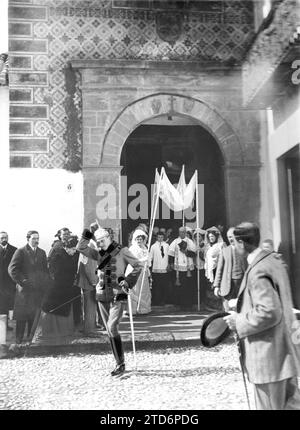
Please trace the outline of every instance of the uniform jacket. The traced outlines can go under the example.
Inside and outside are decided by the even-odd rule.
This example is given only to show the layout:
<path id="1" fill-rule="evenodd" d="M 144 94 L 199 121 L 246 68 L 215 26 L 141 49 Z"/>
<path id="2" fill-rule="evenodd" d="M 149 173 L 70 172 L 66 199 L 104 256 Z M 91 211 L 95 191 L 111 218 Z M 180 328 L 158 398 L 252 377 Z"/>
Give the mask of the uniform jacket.
<path id="1" fill-rule="evenodd" d="M 220 288 L 220 295 L 226 299 L 229 298 L 231 290 L 232 283 L 233 259 L 233 254 L 234 250 L 232 246 L 229 246 L 222 249 L 219 256 L 216 273 L 213 286 Z M 236 253 L 236 264 L 238 264 L 244 273 L 246 269 L 246 263 L 245 259 L 241 257 Z M 241 278 L 244 276 L 242 274 Z"/>
<path id="2" fill-rule="evenodd" d="M 35 255 L 29 244 L 16 250 L 10 263 L 8 270 L 10 276 L 17 285 L 16 292 L 14 312 L 14 317 L 17 319 L 24 320 L 34 318 L 35 312 L 40 307 L 44 291 L 49 287 L 49 279 L 46 252 L 38 247 Z"/>
<path id="3" fill-rule="evenodd" d="M 299 371 L 299 341 L 296 337 L 296 326 L 297 322 L 293 313 L 289 279 L 286 271 L 281 262 L 269 253 L 262 250 L 248 267 L 239 290 L 237 305 L 237 318 L 236 322 L 237 332 L 241 342 L 243 361 L 248 375 L 249 381 L 255 384 L 261 384 L 279 381 L 296 376 Z"/>
<path id="4" fill-rule="evenodd" d="M 119 286 L 119 282 L 120 278 L 125 279 L 129 286 L 129 288 L 133 288 L 136 283 L 143 266 L 138 259 L 134 257 L 127 247 L 123 247 L 115 242 L 113 242 L 110 248 L 105 252 L 96 250 L 89 247 L 89 242 L 93 235 L 88 230 L 84 230 L 82 237 L 77 246 L 77 250 L 84 255 L 97 261 L 99 265 L 100 269 L 104 271 L 104 287 L 102 291 L 101 296 L 98 300 L 102 302 L 109 302 L 114 300 L 114 298 L 123 293 L 122 289 Z M 126 269 L 129 264 L 133 267 L 133 271 L 126 277 L 125 274 Z M 110 253 L 112 249 L 116 250 L 113 257 L 110 257 Z"/>

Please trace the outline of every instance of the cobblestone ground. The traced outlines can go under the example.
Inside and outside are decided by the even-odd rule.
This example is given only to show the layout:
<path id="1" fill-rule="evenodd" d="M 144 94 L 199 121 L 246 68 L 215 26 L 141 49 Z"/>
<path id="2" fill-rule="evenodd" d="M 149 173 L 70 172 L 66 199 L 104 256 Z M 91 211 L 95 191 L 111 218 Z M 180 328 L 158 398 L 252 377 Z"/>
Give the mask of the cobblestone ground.
<path id="1" fill-rule="evenodd" d="M 51 409 L 93 409 L 98 410 L 119 409 L 172 410 L 181 409 L 188 410 L 219 409 L 224 410 L 237 409 L 242 410 L 247 408 L 242 377 L 239 367 L 238 355 L 234 344 L 225 344 L 212 349 L 206 349 L 202 347 L 181 347 L 137 351 L 138 366 L 136 372 L 133 368 L 133 352 L 126 352 L 127 371 L 122 378 L 114 378 L 109 375 L 114 365 L 112 357 L 109 353 L 99 354 L 74 354 L 46 357 L 23 358 L 0 361 L 0 409 L 36 409 L 40 410 Z"/>

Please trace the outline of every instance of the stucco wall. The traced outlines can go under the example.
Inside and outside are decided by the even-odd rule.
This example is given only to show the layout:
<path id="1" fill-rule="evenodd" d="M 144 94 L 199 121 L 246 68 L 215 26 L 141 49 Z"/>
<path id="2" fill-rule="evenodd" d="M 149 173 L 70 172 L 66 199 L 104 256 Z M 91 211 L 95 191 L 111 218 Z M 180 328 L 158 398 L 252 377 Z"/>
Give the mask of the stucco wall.
<path id="1" fill-rule="evenodd" d="M 9 103 L 8 87 L 0 87 L 0 127 L 1 131 L 0 160 L 1 205 L 0 220 L 0 229 L 9 233 L 11 243 L 17 246 L 23 246 L 26 242 L 26 232 L 31 229 L 37 229 L 40 234 L 40 246 L 48 251 L 54 239 L 54 235 L 58 229 L 67 226 L 76 234 L 81 233 L 83 222 L 83 181 L 81 173 L 71 173 L 61 169 L 31 169 L 9 168 L 9 133 L 8 129 Z"/>
<path id="2" fill-rule="evenodd" d="M 300 124 L 299 120 L 300 116 L 300 108 L 275 130 L 270 133 L 268 141 L 270 170 L 271 174 L 271 188 L 273 197 L 274 207 L 272 220 L 273 234 L 275 245 L 278 246 L 281 241 L 280 211 L 279 204 L 278 168 L 277 163 L 278 158 L 294 147 L 296 145 L 300 143 Z M 295 221 L 299 223 L 299 220 Z"/>
<path id="3" fill-rule="evenodd" d="M 74 234 L 80 235 L 81 233 L 83 224 L 82 177 L 81 173 L 72 174 L 61 169 L 54 169 L 50 170 L 42 169 L 35 169 L 27 170 L 15 168 L 8 171 L 4 175 L 1 171 L 0 179 L 2 184 L 4 180 L 7 186 L 1 187 L 1 200 L 3 203 L 0 218 L 0 229 L 9 233 L 11 243 L 17 246 L 23 246 L 26 242 L 26 235 L 27 231 L 32 229 L 40 231 L 40 246 L 48 251 L 54 239 L 54 235 L 60 227 L 69 227 Z"/>

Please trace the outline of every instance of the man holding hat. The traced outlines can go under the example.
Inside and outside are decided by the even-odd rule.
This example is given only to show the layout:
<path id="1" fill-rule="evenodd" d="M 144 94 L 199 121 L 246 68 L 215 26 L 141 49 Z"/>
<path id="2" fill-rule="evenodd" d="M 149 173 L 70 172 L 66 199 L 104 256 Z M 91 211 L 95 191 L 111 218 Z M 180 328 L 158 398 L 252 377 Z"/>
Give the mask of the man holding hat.
<path id="1" fill-rule="evenodd" d="M 236 331 L 241 343 L 243 365 L 247 372 L 249 381 L 254 384 L 256 408 L 260 410 L 300 410 L 300 394 L 297 382 L 297 375 L 299 375 L 299 341 L 297 337 L 297 322 L 293 313 L 290 286 L 286 270 L 280 261 L 275 258 L 272 253 L 263 250 L 259 247 L 260 237 L 260 230 L 254 223 L 244 222 L 236 227 L 234 231 L 236 249 L 242 255 L 246 256 L 249 264 L 238 293 L 236 312 L 232 312 L 224 318 L 230 329 Z"/>
<path id="2" fill-rule="evenodd" d="M 100 310 L 102 318 L 107 330 L 112 349 L 116 362 L 116 367 L 111 373 L 112 377 L 122 374 L 125 370 L 125 365 L 123 348 L 121 338 L 118 330 L 120 321 L 126 306 L 128 292 L 136 283 L 143 266 L 131 253 L 126 246 L 124 247 L 113 240 L 111 229 L 105 229 L 100 227 L 96 222 L 90 225 L 90 230 L 86 229 L 83 232 L 82 237 L 77 246 L 78 251 L 87 257 L 94 259 L 98 262 L 98 271 L 99 281 L 96 287 L 96 298 L 99 303 Z M 94 238 L 97 244 L 97 250 L 88 246 L 91 238 Z M 126 267 L 130 264 L 133 269 L 125 278 Z"/>

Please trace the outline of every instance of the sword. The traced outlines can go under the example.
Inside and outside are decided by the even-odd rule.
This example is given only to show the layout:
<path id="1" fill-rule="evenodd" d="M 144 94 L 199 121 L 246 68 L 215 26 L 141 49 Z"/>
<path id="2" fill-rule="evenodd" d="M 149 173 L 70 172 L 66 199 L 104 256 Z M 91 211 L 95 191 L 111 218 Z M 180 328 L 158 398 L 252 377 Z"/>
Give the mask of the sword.
<path id="1" fill-rule="evenodd" d="M 122 289 L 127 295 L 128 301 L 128 308 L 130 321 L 130 325 L 132 342 L 134 359 L 134 366 L 135 370 L 137 369 L 137 365 L 136 352 L 135 346 L 134 327 L 133 323 L 132 304 L 130 291 L 126 286 L 125 281 L 123 277 L 121 277 L 117 280 L 119 281 L 119 285 Z"/>
<path id="2" fill-rule="evenodd" d="M 137 365 L 136 352 L 135 346 L 134 329 L 133 320 L 132 309 L 132 305 L 130 291 L 128 294 L 128 306 L 130 322 L 131 333 L 133 350 L 134 360 L 134 366 L 135 370 L 137 369 Z"/>

